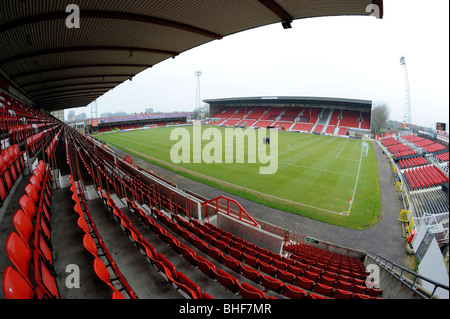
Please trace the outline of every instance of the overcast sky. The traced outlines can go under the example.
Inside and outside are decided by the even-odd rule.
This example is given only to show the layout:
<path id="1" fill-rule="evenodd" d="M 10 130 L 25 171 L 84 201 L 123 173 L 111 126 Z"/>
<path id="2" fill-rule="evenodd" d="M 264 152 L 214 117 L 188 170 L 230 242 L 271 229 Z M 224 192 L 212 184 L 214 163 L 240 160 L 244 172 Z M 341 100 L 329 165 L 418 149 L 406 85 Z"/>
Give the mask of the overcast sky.
<path id="1" fill-rule="evenodd" d="M 98 113 L 122 111 L 130 112 L 143 112 L 147 107 L 161 112 L 180 111 L 191 111 L 195 108 L 196 86 L 195 71 L 202 70 L 201 85 L 201 99 L 258 96 L 308 96 L 362 99 L 388 103 L 391 111 L 391 119 L 403 121 L 405 84 L 403 67 L 398 60 L 405 55 L 410 89 L 412 123 L 430 127 L 436 122 L 449 122 L 449 0 L 384 0 L 384 19 L 369 17 L 332 17 L 295 20 L 292 24 L 292 29 L 283 29 L 280 23 L 242 32 L 206 44 L 183 53 L 174 59 L 168 59 L 141 73 L 97 99 Z M 84 112 L 90 114 L 90 107 L 77 109 L 76 114 Z"/>

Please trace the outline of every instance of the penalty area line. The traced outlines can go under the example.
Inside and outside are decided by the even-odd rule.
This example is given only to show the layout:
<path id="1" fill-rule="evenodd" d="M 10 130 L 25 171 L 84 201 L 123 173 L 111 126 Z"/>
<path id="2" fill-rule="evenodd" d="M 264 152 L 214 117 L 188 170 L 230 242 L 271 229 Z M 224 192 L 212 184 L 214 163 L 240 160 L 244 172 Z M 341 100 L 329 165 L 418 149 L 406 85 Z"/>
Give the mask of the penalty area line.
<path id="1" fill-rule="evenodd" d="M 360 172 L 361 165 L 362 161 L 362 153 L 363 149 L 361 145 L 361 152 L 360 157 L 358 170 L 355 184 L 351 200 L 350 201 L 348 213 L 347 215 L 351 215 L 350 214 L 353 204 L 355 195 L 358 183 Z"/>

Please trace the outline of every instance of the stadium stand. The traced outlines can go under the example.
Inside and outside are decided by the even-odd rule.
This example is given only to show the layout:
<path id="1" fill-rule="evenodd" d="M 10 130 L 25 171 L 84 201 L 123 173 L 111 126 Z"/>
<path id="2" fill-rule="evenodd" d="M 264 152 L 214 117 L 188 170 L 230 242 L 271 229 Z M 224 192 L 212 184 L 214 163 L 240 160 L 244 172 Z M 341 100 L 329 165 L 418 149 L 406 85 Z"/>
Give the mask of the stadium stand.
<path id="1" fill-rule="evenodd" d="M 360 108 L 370 108 L 368 101 L 359 101 L 343 99 L 325 99 L 306 97 L 272 97 L 268 99 L 263 97 L 255 98 L 240 98 L 209 100 L 204 101 L 210 104 L 210 108 L 213 114 L 209 120 L 210 123 L 215 125 L 236 126 L 242 126 L 255 128 L 268 127 L 275 127 L 282 130 L 321 134 L 347 136 L 361 136 L 369 134 L 370 130 L 370 111 L 365 112 L 347 109 L 356 105 Z M 331 106 L 327 108 L 318 107 L 318 104 L 331 103 Z M 247 114 L 244 110 L 249 110 Z M 240 108 L 236 105 L 242 105 Z M 346 107 L 342 110 L 340 107 Z M 240 110 L 236 114 L 236 110 Z"/>
<path id="2" fill-rule="evenodd" d="M 91 266 L 96 277 L 109 289 L 110 299 L 139 297 L 110 253 L 88 205 L 83 185 L 92 182 L 116 226 L 160 276 L 182 297 L 197 299 L 230 296 L 245 298 L 291 298 L 314 299 L 321 298 L 342 299 L 381 298 L 384 290 L 366 287 L 364 283 L 370 274 L 361 259 L 331 252 L 302 243 L 291 243 L 283 246 L 283 254 L 276 253 L 252 243 L 208 222 L 202 222 L 190 217 L 183 206 L 174 207 L 175 203 L 158 192 L 149 192 L 148 186 L 125 170 L 115 166 L 112 154 L 71 128 L 56 123 L 55 128 L 49 131 L 50 136 L 43 151 L 37 150 L 51 164 L 61 136 L 70 147 L 65 148 L 67 163 L 72 173 L 69 177 L 74 211 L 79 217 L 76 225 L 84 234 L 80 243 L 91 257 Z M 51 247 L 51 217 L 50 210 L 52 190 L 51 167 L 40 159 L 20 200 L 21 209 L 14 216 L 16 232 L 12 232 L 7 242 L 7 252 L 13 266 L 7 266 L 4 275 L 4 292 L 6 298 L 62 298 L 56 279 Z M 427 176 L 429 185 L 443 181 L 430 164 L 416 176 Z M 7 155 L 16 154 L 17 147 L 11 147 L 11 151 L 5 152 L 9 169 L 23 170 L 19 155 L 12 162 Z M 210 290 L 211 285 L 220 285 L 229 292 L 224 295 Z M 209 279 L 206 284 L 201 280 L 196 280 L 200 272 Z M 20 245 L 27 254 L 18 256 L 15 252 Z M 143 229 L 153 234 L 150 242 Z M 171 250 L 161 249 L 163 243 Z M 121 198 L 125 199 L 126 205 L 121 204 Z M 154 194 L 145 199 L 144 194 Z M 180 256 L 182 261 L 174 256 Z M 85 173 L 80 174 L 82 168 Z"/>
<path id="3" fill-rule="evenodd" d="M 207 200 L 182 192 L 172 183 L 133 164 L 130 158 L 122 157 L 101 143 L 50 115 L 47 111 L 89 104 L 106 91 L 93 91 L 89 94 L 74 94 L 72 85 L 59 86 L 58 98 L 47 92 L 49 83 L 60 85 L 61 80 L 49 77 L 45 82 L 41 74 L 59 71 L 73 80 L 72 69 L 90 79 L 82 69 L 93 69 L 92 61 L 103 62 L 104 51 L 123 51 L 127 62 L 135 54 L 147 54 L 153 64 L 212 39 L 260 25 L 283 21 L 283 26 L 288 25 L 293 18 L 273 2 L 256 2 L 247 9 L 236 2 L 219 11 L 209 7 L 198 10 L 204 1 L 187 5 L 186 10 L 207 14 L 208 19 L 198 19 L 196 28 L 163 6 L 163 1 L 152 1 L 147 8 L 154 16 L 148 24 L 144 11 L 140 17 L 123 10 L 125 2 L 117 1 L 101 5 L 106 11 L 94 10 L 96 4 L 87 3 L 90 17 L 94 22 L 114 20 L 118 16 L 127 23 L 169 31 L 176 43 L 176 51 L 166 32 L 158 35 L 167 40 L 167 51 L 156 49 L 146 42 L 133 53 L 133 48 L 123 47 L 123 42 L 106 42 L 109 46 L 91 48 L 81 36 L 78 51 L 89 50 L 82 65 L 74 65 L 71 59 L 55 59 L 73 48 L 65 27 L 57 50 L 50 39 L 56 38 L 53 23 L 47 23 L 62 15 L 44 11 L 58 3 L 51 2 L 27 12 L 18 9 L 19 3 L 0 3 L 2 12 L 15 13 L 4 17 L 15 19 L 3 25 L 5 39 L 14 38 L 14 30 L 25 25 L 40 28 L 48 38 L 38 43 L 44 51 L 32 52 L 17 45 L 4 45 L 0 65 L 7 65 L 5 73 L 16 79 L 11 91 L 19 94 L 26 100 L 39 98 L 41 111 L 1 91 L 3 140 L 0 161 L 2 207 L 1 213 L 3 252 L 0 256 L 2 276 L 2 297 L 9 299 L 35 299 L 92 298 L 127 299 L 143 298 L 230 299 L 266 299 L 281 298 L 320 299 L 369 299 L 406 297 L 413 298 L 433 298 L 438 287 L 448 291 L 448 287 L 403 269 L 412 277 L 412 284 L 401 275 L 384 269 L 386 277 L 380 277 L 379 289 L 366 284 L 372 278 L 365 267 L 379 258 L 369 251 L 357 257 L 327 250 L 287 236 L 280 239 L 281 245 L 275 249 L 259 238 L 244 238 L 248 231 L 239 236 L 203 216 L 191 207 L 206 205 Z M 333 3 L 331 13 L 327 2 L 317 2 L 311 16 L 330 14 L 366 14 L 363 2 L 354 7 Z M 75 258 L 85 281 L 78 289 L 69 290 L 63 274 Z M 121 76 L 106 74 L 102 78 L 117 77 L 121 81 L 105 83 L 107 90 L 127 80 L 150 65 L 126 65 L 129 74 Z M 256 121 L 264 117 L 272 124 L 282 114 L 263 107 L 247 115 L 247 119 Z M 306 109 L 299 119 L 300 124 L 314 126 L 317 122 L 320 109 Z M 134 34 L 124 27 L 119 40 L 103 23 L 98 24 L 114 41 L 130 40 Z M 212 26 L 203 24 L 211 20 L 226 21 L 220 34 L 209 30 Z M 124 68 L 124 60 L 114 59 L 115 53 L 111 52 L 108 69 Z M 31 62 L 23 70 L 24 60 L 39 55 L 50 69 L 42 70 L 43 64 Z M 238 108 L 222 112 L 216 118 L 224 121 L 237 114 Z M 239 222 L 253 231 L 262 230 L 240 217 Z M 29 76 L 39 78 L 37 83 L 25 85 L 21 79 Z M 237 22 L 243 24 L 238 26 L 222 15 L 230 10 Z M 92 28 L 88 32 L 97 40 L 106 34 Z M 434 285 L 430 292 L 416 284 L 425 281 Z M 302 12 L 303 6 L 294 2 L 289 5 L 295 12 Z M 437 179 L 437 172 L 428 169 L 425 173 Z M 254 25 L 244 24 L 251 12 Z M 135 128 L 134 124 L 122 123 L 121 128 Z M 21 85 L 36 88 L 22 92 Z M 78 75 L 81 84 L 86 86 L 85 77 Z M 387 277 L 394 282 L 385 283 L 381 280 Z M 239 119 L 244 120 L 245 114 L 239 113 Z M 228 218 L 237 218 L 228 211 Z M 61 61 L 58 67 L 51 61 Z M 53 50 L 44 45 L 48 41 Z"/>

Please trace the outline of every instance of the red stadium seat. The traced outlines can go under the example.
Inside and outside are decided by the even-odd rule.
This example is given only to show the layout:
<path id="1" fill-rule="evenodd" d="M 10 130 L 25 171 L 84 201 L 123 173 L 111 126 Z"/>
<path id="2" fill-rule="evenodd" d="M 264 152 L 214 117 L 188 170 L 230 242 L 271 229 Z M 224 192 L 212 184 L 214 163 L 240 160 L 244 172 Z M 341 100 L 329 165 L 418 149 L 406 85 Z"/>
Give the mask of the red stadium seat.
<path id="1" fill-rule="evenodd" d="M 31 284 L 18 272 L 11 267 L 9 265 L 5 270 L 3 277 L 3 288 L 4 294 L 6 299 L 35 299 L 35 293 Z"/>
<path id="2" fill-rule="evenodd" d="M 242 298 L 247 299 L 264 299 L 266 294 L 262 291 L 250 285 L 245 282 L 241 283 L 243 284 L 238 284 L 239 291 Z"/>
<path id="3" fill-rule="evenodd" d="M 285 284 L 283 288 L 283 295 L 290 298 L 295 299 L 304 299 L 306 295 L 306 292 L 303 290 L 297 287 L 287 284 Z"/>

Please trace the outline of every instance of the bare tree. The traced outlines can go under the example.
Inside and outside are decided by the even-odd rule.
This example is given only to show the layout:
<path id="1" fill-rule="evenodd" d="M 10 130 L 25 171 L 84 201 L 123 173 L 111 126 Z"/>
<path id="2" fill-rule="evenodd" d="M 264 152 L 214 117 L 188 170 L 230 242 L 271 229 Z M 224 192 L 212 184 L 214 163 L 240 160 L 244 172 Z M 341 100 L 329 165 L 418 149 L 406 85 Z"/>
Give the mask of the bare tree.
<path id="1" fill-rule="evenodd" d="M 386 128 L 386 124 L 389 118 L 390 114 L 390 109 L 388 105 L 384 102 L 376 102 L 374 107 L 372 108 L 371 119 L 371 124 L 372 132 L 376 134 L 379 134 L 381 129 L 382 129 Z"/>

